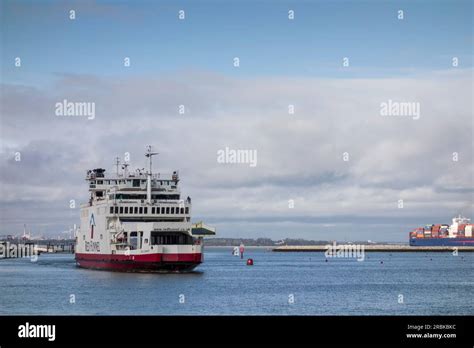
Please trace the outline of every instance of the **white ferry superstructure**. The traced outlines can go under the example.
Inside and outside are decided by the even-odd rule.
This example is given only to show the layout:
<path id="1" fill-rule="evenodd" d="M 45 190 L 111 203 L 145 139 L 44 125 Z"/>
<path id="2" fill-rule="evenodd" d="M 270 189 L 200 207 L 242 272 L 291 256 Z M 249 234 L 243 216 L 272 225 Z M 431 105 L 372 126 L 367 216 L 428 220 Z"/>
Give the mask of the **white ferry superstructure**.
<path id="1" fill-rule="evenodd" d="M 115 175 L 105 176 L 105 169 L 99 168 L 88 171 L 86 179 L 89 185 L 90 197 L 89 201 L 81 206 L 81 223 L 76 235 L 75 257 L 78 267 L 104 270 L 154 272 L 169 271 L 190 271 L 203 262 L 203 240 L 201 236 L 193 236 L 191 220 L 191 198 L 182 200 L 178 187 L 179 177 L 177 170 L 167 177 L 160 174 L 152 174 L 152 158 L 155 154 L 150 145 L 145 155 L 149 161 L 149 170 L 138 170 L 133 173 L 128 173 L 128 163 L 123 164 L 119 173 L 120 160 L 116 161 L 117 171 Z"/>

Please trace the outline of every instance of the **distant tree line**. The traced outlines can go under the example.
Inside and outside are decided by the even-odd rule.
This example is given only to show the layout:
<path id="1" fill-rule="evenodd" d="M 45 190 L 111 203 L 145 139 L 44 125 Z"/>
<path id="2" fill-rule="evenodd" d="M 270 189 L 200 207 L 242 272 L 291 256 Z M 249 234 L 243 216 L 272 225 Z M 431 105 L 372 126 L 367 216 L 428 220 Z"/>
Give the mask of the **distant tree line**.
<path id="1" fill-rule="evenodd" d="M 242 243 L 246 246 L 268 246 L 289 245 L 293 246 L 302 245 L 325 245 L 329 243 L 328 241 L 319 241 L 300 239 L 285 239 L 277 241 L 273 240 L 269 238 L 259 238 L 255 239 L 247 238 L 206 238 L 205 245 L 210 246 L 238 246 Z"/>

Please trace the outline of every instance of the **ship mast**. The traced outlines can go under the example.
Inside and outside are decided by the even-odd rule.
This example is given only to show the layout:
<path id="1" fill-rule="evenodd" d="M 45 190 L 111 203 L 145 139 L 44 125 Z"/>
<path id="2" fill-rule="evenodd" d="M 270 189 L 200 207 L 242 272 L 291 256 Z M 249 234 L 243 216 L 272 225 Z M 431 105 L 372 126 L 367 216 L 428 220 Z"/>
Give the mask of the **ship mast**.
<path id="1" fill-rule="evenodd" d="M 122 166 L 123 172 L 123 176 L 126 177 L 128 176 L 128 168 L 126 168 L 130 165 L 128 163 L 124 162 Z"/>
<path id="2" fill-rule="evenodd" d="M 151 188 L 152 168 L 152 156 L 156 155 L 159 153 L 157 152 L 152 152 L 152 147 L 150 144 L 147 148 L 147 152 L 145 154 L 146 158 L 147 156 L 149 160 L 149 169 L 147 175 L 147 200 L 148 204 L 151 204 Z"/>
<path id="3" fill-rule="evenodd" d="M 117 157 L 115 159 L 116 173 L 118 178 L 119 176 L 119 171 L 120 159 L 121 158 Z"/>

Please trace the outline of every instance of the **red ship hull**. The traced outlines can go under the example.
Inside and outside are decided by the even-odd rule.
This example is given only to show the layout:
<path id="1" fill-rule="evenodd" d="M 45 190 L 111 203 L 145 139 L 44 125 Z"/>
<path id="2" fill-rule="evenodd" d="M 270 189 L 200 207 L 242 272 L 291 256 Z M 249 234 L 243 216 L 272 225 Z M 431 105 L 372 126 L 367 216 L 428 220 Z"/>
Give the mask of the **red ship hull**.
<path id="1" fill-rule="evenodd" d="M 183 254 L 155 254 L 133 255 L 89 254 L 87 253 L 76 253 L 76 264 L 80 267 L 90 269 L 129 272 L 168 272 L 172 271 L 179 272 L 189 272 L 203 262 L 203 257 L 202 253 Z"/>

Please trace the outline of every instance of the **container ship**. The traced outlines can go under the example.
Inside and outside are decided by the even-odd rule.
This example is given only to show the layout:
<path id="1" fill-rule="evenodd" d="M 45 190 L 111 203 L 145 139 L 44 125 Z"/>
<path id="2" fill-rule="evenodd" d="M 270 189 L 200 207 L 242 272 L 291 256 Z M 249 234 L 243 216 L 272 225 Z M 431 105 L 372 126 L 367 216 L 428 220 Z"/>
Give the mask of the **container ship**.
<path id="1" fill-rule="evenodd" d="M 473 226 L 470 222 L 470 219 L 463 217 L 460 215 L 452 219 L 452 224 L 450 225 L 445 224 L 429 225 L 417 228 L 409 233 L 409 242 L 410 246 L 474 246 L 474 239 L 472 234 Z"/>
<path id="2" fill-rule="evenodd" d="M 149 145 L 145 154 L 149 162 L 149 170 L 140 169 L 129 174 L 127 162 L 120 166 L 120 160 L 116 158 L 116 174 L 105 176 L 105 169 L 99 168 L 87 171 L 86 179 L 90 194 L 89 202 L 81 205 L 81 225 L 76 234 L 75 257 L 77 266 L 85 268 L 118 271 L 150 272 L 190 271 L 203 262 L 203 235 L 215 235 L 215 230 L 201 223 L 196 227 L 194 235 L 191 220 L 191 198 L 181 199 L 181 194 L 178 188 L 179 176 L 177 170 L 170 175 L 152 174 L 152 156 L 157 155 Z"/>

